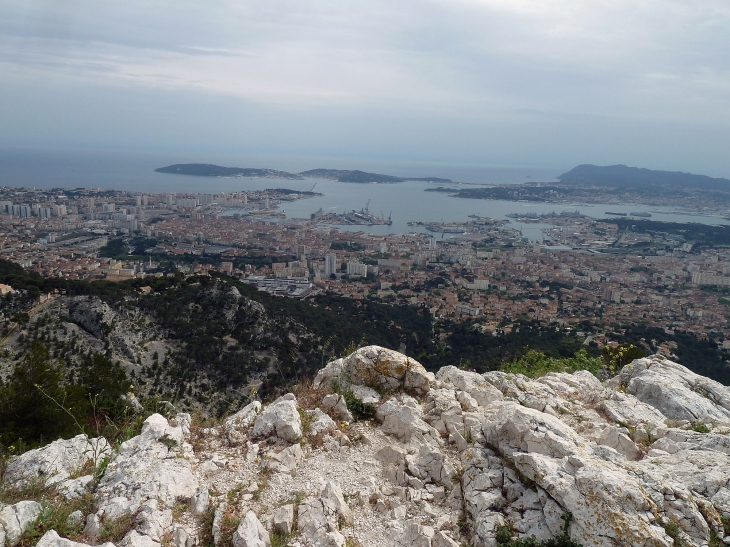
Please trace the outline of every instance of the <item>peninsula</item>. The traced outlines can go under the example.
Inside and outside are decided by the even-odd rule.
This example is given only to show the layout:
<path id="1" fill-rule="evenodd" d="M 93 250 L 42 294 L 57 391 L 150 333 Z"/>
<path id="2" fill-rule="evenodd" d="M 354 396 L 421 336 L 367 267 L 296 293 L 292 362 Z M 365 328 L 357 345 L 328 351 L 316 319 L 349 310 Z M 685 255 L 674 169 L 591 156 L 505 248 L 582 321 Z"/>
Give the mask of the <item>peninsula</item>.
<path id="1" fill-rule="evenodd" d="M 673 187 L 678 188 L 692 188 L 714 190 L 730 190 L 730 180 L 723 178 L 713 178 L 706 176 L 680 172 L 653 170 L 622 165 L 601 166 L 582 164 L 557 177 L 564 184 L 598 186 L 621 188 Z"/>

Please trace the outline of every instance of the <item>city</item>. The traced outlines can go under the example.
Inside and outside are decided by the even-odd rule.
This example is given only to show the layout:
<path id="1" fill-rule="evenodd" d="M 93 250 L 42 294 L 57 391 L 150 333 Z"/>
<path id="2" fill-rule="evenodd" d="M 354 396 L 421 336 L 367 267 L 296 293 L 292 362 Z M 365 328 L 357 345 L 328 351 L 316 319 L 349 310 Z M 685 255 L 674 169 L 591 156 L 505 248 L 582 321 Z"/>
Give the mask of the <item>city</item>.
<path id="1" fill-rule="evenodd" d="M 37 190 L 5 188 L 0 193 L 0 257 L 50 278 L 119 281 L 151 276 L 203 274 L 213 269 L 243 280 L 275 295 L 303 298 L 320 293 L 426 308 L 435 320 L 472 321 L 484 332 L 507 333 L 515 320 L 528 320 L 591 332 L 637 322 L 671 332 L 677 329 L 705 338 L 709 332 L 727 347 L 730 298 L 723 296 L 730 286 L 730 251 L 726 246 L 702 246 L 667 232 L 653 233 L 619 226 L 625 219 L 615 221 L 566 216 L 540 220 L 550 224 L 537 244 L 501 222 L 484 219 L 455 224 L 445 233 L 370 234 L 363 231 L 346 232 L 310 219 L 280 219 L 275 214 L 279 203 L 303 197 L 283 190 L 221 194 L 147 194 L 107 190 Z"/>

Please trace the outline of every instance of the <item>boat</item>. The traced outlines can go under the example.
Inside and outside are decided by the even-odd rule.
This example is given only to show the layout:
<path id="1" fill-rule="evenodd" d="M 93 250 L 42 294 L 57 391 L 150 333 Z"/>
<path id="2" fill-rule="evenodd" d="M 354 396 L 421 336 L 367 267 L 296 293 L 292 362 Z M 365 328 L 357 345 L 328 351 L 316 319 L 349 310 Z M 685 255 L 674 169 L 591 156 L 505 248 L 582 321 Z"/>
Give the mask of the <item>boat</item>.
<path id="1" fill-rule="evenodd" d="M 614 212 L 606 211 L 605 213 L 606 215 L 619 216 L 623 216 L 623 217 L 627 216 L 627 213 L 618 212 Z"/>
<path id="2" fill-rule="evenodd" d="M 647 218 L 651 218 L 652 216 L 652 214 L 647 212 L 631 212 L 630 215 L 636 217 Z"/>

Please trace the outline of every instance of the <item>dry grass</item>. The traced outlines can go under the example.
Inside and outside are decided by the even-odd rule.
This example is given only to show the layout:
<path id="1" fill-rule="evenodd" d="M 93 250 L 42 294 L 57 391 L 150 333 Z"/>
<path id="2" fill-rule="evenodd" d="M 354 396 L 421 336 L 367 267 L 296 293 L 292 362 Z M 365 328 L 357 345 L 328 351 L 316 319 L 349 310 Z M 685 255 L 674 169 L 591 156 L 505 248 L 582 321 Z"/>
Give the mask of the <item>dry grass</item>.
<path id="1" fill-rule="evenodd" d="M 58 496 L 41 500 L 42 510 L 37 520 L 20 538 L 19 547 L 34 547 L 43 535 L 53 528 L 63 537 L 76 541 L 84 540 L 83 532 L 84 526 L 83 522 L 76 525 L 69 524 L 68 519 L 69 515 L 79 509 L 84 516 L 94 512 L 95 499 L 91 493 L 70 502 Z"/>
<path id="2" fill-rule="evenodd" d="M 100 543 L 110 542 L 116 544 L 121 541 L 128 532 L 133 528 L 137 513 L 132 513 L 123 515 L 117 519 L 104 522 L 100 533 L 99 540 Z"/>
<path id="3" fill-rule="evenodd" d="M 299 384 L 294 387 L 293 392 L 297 399 L 299 407 L 305 410 L 313 410 L 316 408 L 320 407 L 323 397 L 333 392 L 328 386 L 321 386 L 315 387 L 310 379 L 304 378 Z"/>
<path id="4" fill-rule="evenodd" d="M 205 450 L 205 435 L 202 430 L 213 428 L 217 428 L 220 429 L 220 421 L 214 418 L 205 416 L 198 409 L 192 416 L 190 428 L 190 443 L 192 446 L 195 453 L 198 453 Z"/>

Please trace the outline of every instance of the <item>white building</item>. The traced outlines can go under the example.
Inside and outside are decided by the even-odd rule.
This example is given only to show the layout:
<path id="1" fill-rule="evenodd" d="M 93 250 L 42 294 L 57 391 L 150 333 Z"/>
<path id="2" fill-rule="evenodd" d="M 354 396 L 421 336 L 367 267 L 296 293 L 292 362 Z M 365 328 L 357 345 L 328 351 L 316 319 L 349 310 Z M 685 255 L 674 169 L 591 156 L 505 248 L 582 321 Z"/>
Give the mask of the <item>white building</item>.
<path id="1" fill-rule="evenodd" d="M 331 275 L 336 273 L 337 269 L 337 254 L 327 254 L 325 257 L 325 277 L 330 277 Z"/>

